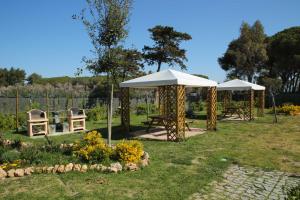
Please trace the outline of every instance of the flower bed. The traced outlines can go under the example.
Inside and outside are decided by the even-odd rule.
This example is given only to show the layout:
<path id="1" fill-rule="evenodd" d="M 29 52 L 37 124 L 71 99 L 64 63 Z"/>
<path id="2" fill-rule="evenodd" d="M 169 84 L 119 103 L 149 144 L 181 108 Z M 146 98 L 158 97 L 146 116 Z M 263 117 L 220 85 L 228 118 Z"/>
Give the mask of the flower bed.
<path id="1" fill-rule="evenodd" d="M 89 170 L 94 170 L 104 172 L 110 172 L 115 173 L 126 170 L 134 171 L 149 165 L 149 154 L 143 151 L 143 146 L 141 142 L 134 140 L 124 140 L 114 146 L 110 147 L 105 143 L 100 133 L 96 131 L 92 131 L 85 134 L 82 139 L 71 144 L 62 144 L 56 145 L 48 140 L 48 144 L 39 147 L 19 141 L 2 140 L 0 144 L 0 151 L 2 151 L 0 158 L 0 178 L 13 177 L 19 177 L 32 174 L 33 173 L 63 173 L 71 171 L 76 171 L 85 172 Z M 58 162 L 56 165 L 55 158 L 53 162 L 54 156 L 58 156 Z M 47 159 L 50 156 L 50 165 Z M 60 163 L 62 160 L 66 164 Z"/>

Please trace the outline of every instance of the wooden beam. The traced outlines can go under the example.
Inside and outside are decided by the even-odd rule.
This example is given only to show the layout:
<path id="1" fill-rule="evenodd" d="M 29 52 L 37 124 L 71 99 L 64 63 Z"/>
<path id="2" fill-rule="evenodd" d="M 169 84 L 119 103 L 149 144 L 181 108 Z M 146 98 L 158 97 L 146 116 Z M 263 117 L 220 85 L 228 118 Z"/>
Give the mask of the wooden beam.
<path id="1" fill-rule="evenodd" d="M 208 89 L 207 100 L 207 130 L 216 130 L 217 116 L 217 92 L 216 87 L 212 87 Z"/>
<path id="2" fill-rule="evenodd" d="M 121 120 L 121 124 L 125 131 L 128 132 L 129 132 L 130 128 L 130 109 L 129 92 L 129 88 L 121 88 Z"/>
<path id="3" fill-rule="evenodd" d="M 166 118 L 165 127 L 167 131 L 167 140 L 172 141 L 181 141 L 185 139 L 185 86 L 181 85 L 168 85 L 170 86 L 165 86 L 165 99 L 164 97 L 165 103 L 165 109 L 164 111 L 166 115 Z"/>
<path id="4" fill-rule="evenodd" d="M 265 99 L 265 90 L 260 90 L 262 91 L 258 91 L 258 110 L 257 114 L 259 117 L 263 117 L 264 115 Z"/>

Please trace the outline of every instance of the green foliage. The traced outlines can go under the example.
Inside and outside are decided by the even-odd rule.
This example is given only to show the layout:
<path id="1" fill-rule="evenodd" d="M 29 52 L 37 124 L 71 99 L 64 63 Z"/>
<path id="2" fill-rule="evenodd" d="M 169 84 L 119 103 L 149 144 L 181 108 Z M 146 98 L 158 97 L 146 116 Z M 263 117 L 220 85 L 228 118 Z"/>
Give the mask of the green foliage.
<path id="1" fill-rule="evenodd" d="M 300 91 L 300 31 L 300 26 L 283 30 L 268 38 L 268 48 L 269 64 L 267 68 L 269 71 L 269 75 L 275 78 L 280 78 L 282 82 L 282 86 L 281 90 L 285 92 L 293 92 Z"/>
<path id="2" fill-rule="evenodd" d="M 268 59 L 265 40 L 266 36 L 264 33 L 264 29 L 260 21 L 256 21 L 252 26 L 246 23 L 242 23 L 240 30 L 240 34 L 239 38 L 234 40 L 229 44 L 228 48 L 223 56 L 218 59 L 219 63 L 223 70 L 227 71 L 228 75 L 228 78 L 247 78 L 249 82 L 252 82 L 255 74 L 259 72 L 265 65 Z"/>
<path id="3" fill-rule="evenodd" d="M 13 67 L 9 69 L 5 68 L 0 68 L 0 87 L 3 86 L 9 86 L 19 84 L 24 84 L 24 82 L 26 74 L 24 70 L 17 68 L 13 68 Z"/>
<path id="4" fill-rule="evenodd" d="M 190 102 L 189 109 L 190 109 L 196 112 L 199 112 L 204 110 L 204 103 L 202 102 L 192 102 L 191 104 Z"/>
<path id="5" fill-rule="evenodd" d="M 40 84 L 42 81 L 42 76 L 36 73 L 34 73 L 30 75 L 27 77 L 28 84 L 32 85 L 35 84 Z"/>
<path id="6" fill-rule="evenodd" d="M 190 40 L 193 38 L 189 34 L 176 31 L 173 27 L 166 26 L 162 26 L 158 25 L 148 30 L 151 34 L 151 38 L 155 43 L 153 47 L 148 46 L 144 46 L 143 51 L 146 62 L 150 65 L 158 64 L 157 71 L 160 71 L 161 65 L 162 63 L 166 63 L 170 66 L 175 66 L 177 63 L 182 69 L 186 69 L 186 65 L 183 62 L 187 60 L 186 55 L 186 50 L 180 48 L 180 42 Z"/>
<path id="7" fill-rule="evenodd" d="M 40 164 L 42 161 L 42 152 L 37 146 L 33 146 L 29 148 L 25 148 L 21 151 L 20 158 L 20 159 L 25 160 L 27 163 L 32 164 Z"/>
<path id="8" fill-rule="evenodd" d="M 99 132 L 95 131 L 91 131 L 87 133 L 86 133 L 82 139 L 78 142 L 75 145 L 73 150 L 74 150 L 75 155 L 84 161 L 89 162 L 98 162 L 105 161 L 109 160 L 109 158 L 111 154 L 111 148 L 107 146 L 104 140 Z"/>
<path id="9" fill-rule="evenodd" d="M 296 185 L 298 186 L 292 188 L 288 190 L 287 195 L 288 196 L 284 199 L 289 200 L 295 200 L 300 199 L 300 184 Z"/>
<path id="10" fill-rule="evenodd" d="M 126 141 L 128 140 L 124 140 L 116 145 L 114 154 L 116 157 L 116 159 L 122 162 L 128 163 L 129 162 L 138 163 L 136 162 L 140 161 L 141 157 L 143 154 L 143 147 L 142 143 L 136 140 L 132 140 Z"/>
<path id="11" fill-rule="evenodd" d="M 10 150 L 5 150 L 0 156 L 0 162 L 3 163 L 10 163 L 15 161 L 19 159 L 20 157 L 20 152 L 17 152 L 19 151 L 12 149 L 13 150 L 8 149 Z"/>
<path id="12" fill-rule="evenodd" d="M 139 115 L 143 115 L 147 114 L 148 106 L 149 106 L 149 112 L 148 114 L 152 114 L 156 112 L 157 110 L 156 106 L 154 105 L 156 104 L 148 104 L 148 105 L 145 103 L 140 103 L 142 104 L 138 104 L 136 107 L 136 114 Z"/>
<path id="13" fill-rule="evenodd" d="M 0 130 L 4 131 L 11 130 L 15 128 L 15 116 L 7 114 L 4 114 L 0 113 Z"/>
<path id="14" fill-rule="evenodd" d="M 90 121 L 98 121 L 102 120 L 106 118 L 106 110 L 104 106 L 97 105 L 97 106 L 94 107 L 94 108 L 87 110 L 87 120 Z"/>
<path id="15" fill-rule="evenodd" d="M 93 45 L 95 54 L 95 59 L 84 59 L 85 62 L 88 69 L 97 74 L 104 72 L 109 73 L 113 76 L 116 75 L 113 73 L 117 70 L 115 65 L 113 65 L 114 61 L 116 60 L 116 56 L 111 56 L 112 50 L 119 45 L 120 41 L 127 37 L 128 32 L 126 28 L 128 23 L 129 13 L 131 7 L 132 1 L 130 0 L 87 0 L 88 8 L 83 10 L 79 16 L 74 15 L 73 18 L 81 21 L 85 27 Z"/>

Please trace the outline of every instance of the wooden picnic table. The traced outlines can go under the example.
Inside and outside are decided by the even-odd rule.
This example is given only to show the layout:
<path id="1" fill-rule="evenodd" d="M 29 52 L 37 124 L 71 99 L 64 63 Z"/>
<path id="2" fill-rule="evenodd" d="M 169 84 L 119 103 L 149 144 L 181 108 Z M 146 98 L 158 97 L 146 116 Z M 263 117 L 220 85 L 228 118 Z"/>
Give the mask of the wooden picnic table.
<path id="1" fill-rule="evenodd" d="M 153 116 L 149 116 L 149 117 L 151 120 L 147 122 L 148 126 L 146 130 L 146 132 L 149 132 L 150 128 L 154 125 L 162 126 L 166 127 L 166 124 L 167 116 L 163 115 L 157 115 Z M 187 127 L 190 132 L 191 130 L 189 126 L 189 123 L 193 123 L 191 122 L 185 122 L 185 126 Z M 144 124 L 146 124 L 145 122 Z"/>
<path id="2" fill-rule="evenodd" d="M 242 108 L 240 107 L 229 107 L 224 111 L 223 112 L 223 117 L 227 116 L 225 115 L 230 115 L 231 118 L 233 114 L 236 114 L 240 117 L 238 118 L 242 118 L 241 115 L 243 115 L 244 112 Z"/>

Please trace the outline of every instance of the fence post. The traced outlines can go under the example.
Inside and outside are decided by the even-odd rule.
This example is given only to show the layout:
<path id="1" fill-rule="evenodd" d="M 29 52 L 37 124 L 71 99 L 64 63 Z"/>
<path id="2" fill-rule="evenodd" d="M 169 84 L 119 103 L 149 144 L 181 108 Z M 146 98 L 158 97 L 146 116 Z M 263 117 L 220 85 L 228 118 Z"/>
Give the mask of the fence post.
<path id="1" fill-rule="evenodd" d="M 48 90 L 46 90 L 46 103 L 47 115 L 48 120 L 49 118 L 49 101 Z"/>
<path id="2" fill-rule="evenodd" d="M 71 103 L 72 107 L 74 107 L 73 100 L 73 93 L 71 93 Z"/>
<path id="3" fill-rule="evenodd" d="M 19 115 L 19 92 L 17 87 L 16 92 L 16 132 L 20 131 L 19 130 L 19 123 L 18 119 Z"/>

